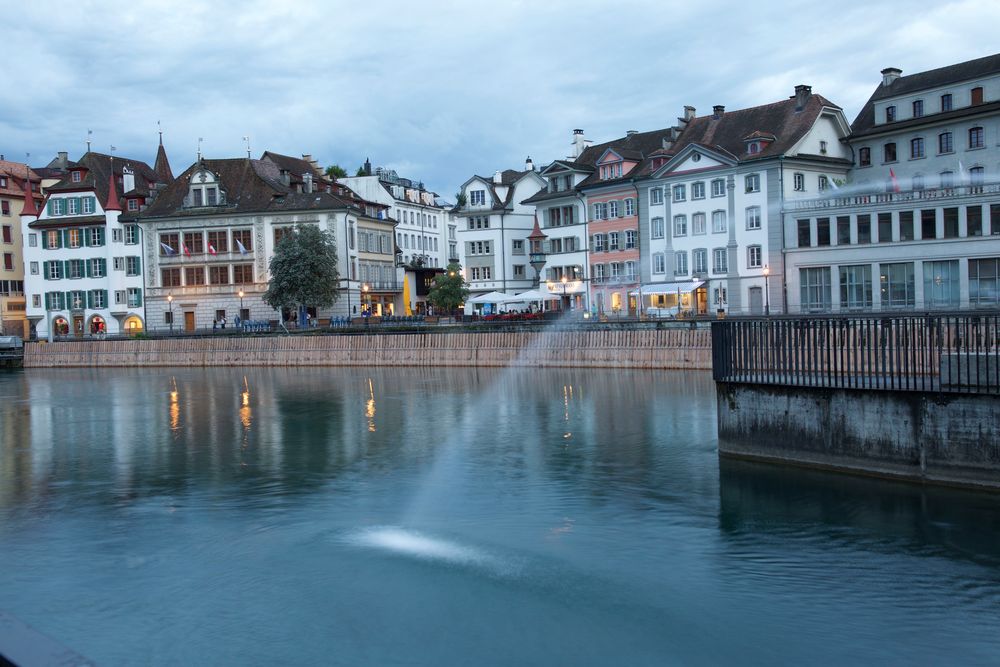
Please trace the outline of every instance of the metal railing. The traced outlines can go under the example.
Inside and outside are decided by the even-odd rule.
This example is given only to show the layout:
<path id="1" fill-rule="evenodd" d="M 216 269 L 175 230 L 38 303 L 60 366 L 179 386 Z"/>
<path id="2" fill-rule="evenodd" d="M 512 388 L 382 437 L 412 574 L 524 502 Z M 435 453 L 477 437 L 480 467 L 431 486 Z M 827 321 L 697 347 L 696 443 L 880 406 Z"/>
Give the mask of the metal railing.
<path id="1" fill-rule="evenodd" d="M 763 318 L 718 321 L 712 323 L 713 376 L 716 382 L 877 390 L 916 391 L 979 394 L 1000 394 L 1000 313 L 974 314 L 876 315 L 835 317 Z"/>

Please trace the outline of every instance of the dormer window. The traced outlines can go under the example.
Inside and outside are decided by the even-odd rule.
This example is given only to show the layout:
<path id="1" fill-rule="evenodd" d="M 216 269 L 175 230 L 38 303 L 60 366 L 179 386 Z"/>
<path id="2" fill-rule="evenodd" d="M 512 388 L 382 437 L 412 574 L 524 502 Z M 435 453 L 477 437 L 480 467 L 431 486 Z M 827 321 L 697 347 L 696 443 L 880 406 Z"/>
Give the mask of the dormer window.
<path id="1" fill-rule="evenodd" d="M 75 183 L 81 182 L 82 178 L 82 172 L 78 170 L 71 171 L 71 181 Z"/>
<path id="2" fill-rule="evenodd" d="M 601 180 L 607 180 L 620 177 L 622 176 L 622 162 L 612 163 L 613 164 L 602 165 L 600 168 L 600 176 Z"/>
<path id="3" fill-rule="evenodd" d="M 224 203 L 224 195 L 219 186 L 216 175 L 209 171 L 203 169 L 192 176 L 189 189 L 189 194 L 185 204 L 191 207 L 216 206 Z"/>
<path id="4" fill-rule="evenodd" d="M 891 122 L 895 121 L 896 117 L 896 107 L 891 105 L 886 107 L 885 112 L 885 118 L 886 122 Z"/>
<path id="5" fill-rule="evenodd" d="M 131 211 L 135 211 L 139 210 L 139 205 L 138 200 L 130 197 L 127 201 L 127 210 Z"/>
<path id="6" fill-rule="evenodd" d="M 759 141 L 753 141 L 748 144 L 748 154 L 755 154 L 759 153 L 761 149 L 761 145 Z"/>
<path id="7" fill-rule="evenodd" d="M 471 190 L 470 193 L 470 205 L 474 206 L 481 205 L 485 205 L 486 202 L 485 197 L 485 190 Z"/>

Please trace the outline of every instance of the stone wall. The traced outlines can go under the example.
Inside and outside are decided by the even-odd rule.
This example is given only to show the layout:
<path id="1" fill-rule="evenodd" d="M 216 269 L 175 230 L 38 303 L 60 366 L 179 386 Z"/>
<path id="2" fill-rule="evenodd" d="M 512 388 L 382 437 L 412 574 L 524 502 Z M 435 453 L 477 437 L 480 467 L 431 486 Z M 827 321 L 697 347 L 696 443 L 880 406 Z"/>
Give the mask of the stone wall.
<path id="1" fill-rule="evenodd" d="M 983 395 L 934 394 L 922 392 L 878 391 L 749 385 L 718 382 L 717 386 L 719 447 L 720 455 L 847 470 L 854 472 L 1000 490 L 1000 422 L 996 418 L 1000 404 L 999 396 Z"/>
<path id="2" fill-rule="evenodd" d="M 223 335 L 198 338 L 45 342 L 25 344 L 25 368 L 88 367 L 203 366 L 510 366 L 677 369 L 711 370 L 711 332 L 707 329 L 678 328 L 674 329 L 622 329 L 515 331 L 494 332 L 309 335 L 279 336 Z"/>

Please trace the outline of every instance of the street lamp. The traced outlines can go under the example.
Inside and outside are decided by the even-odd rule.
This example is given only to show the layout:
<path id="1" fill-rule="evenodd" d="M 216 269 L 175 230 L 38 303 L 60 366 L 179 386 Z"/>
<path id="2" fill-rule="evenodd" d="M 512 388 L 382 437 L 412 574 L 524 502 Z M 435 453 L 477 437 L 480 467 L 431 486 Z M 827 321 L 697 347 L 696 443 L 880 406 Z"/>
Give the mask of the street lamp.
<path id="1" fill-rule="evenodd" d="M 769 318 L 769 267 L 765 266 L 763 269 L 763 274 L 765 278 L 765 316 Z"/>
<path id="2" fill-rule="evenodd" d="M 170 315 L 170 331 L 173 332 L 173 327 L 174 321 L 172 307 L 173 298 L 172 294 L 167 296 Z"/>
<path id="3" fill-rule="evenodd" d="M 566 288 L 568 279 L 564 274 L 560 280 L 562 285 L 563 297 L 561 303 L 561 308 L 565 304 L 567 297 L 566 292 Z"/>
<path id="4" fill-rule="evenodd" d="M 362 286 L 363 300 L 362 304 L 363 306 L 363 316 L 365 319 L 366 328 L 368 326 L 370 315 L 371 317 L 370 299 L 368 294 L 369 290 L 369 285 L 365 282 Z"/>
<path id="5" fill-rule="evenodd" d="M 239 316 L 241 321 L 249 318 L 244 318 L 244 304 L 243 300 L 245 295 L 244 291 L 242 289 L 238 291 L 238 295 L 240 299 L 240 309 Z"/>

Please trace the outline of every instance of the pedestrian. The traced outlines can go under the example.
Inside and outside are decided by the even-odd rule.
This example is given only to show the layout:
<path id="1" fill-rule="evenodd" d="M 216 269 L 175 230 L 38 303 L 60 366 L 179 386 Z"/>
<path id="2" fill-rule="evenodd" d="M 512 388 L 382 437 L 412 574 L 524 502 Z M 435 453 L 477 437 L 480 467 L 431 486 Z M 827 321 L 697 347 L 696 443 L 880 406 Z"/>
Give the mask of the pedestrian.
<path id="1" fill-rule="evenodd" d="M 221 319 L 221 329 L 225 330 L 226 326 L 226 318 L 224 315 Z"/>
<path id="2" fill-rule="evenodd" d="M 214 318 L 213 321 L 213 331 L 215 331 L 217 329 L 218 325 L 218 319 Z"/>

